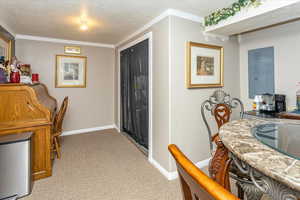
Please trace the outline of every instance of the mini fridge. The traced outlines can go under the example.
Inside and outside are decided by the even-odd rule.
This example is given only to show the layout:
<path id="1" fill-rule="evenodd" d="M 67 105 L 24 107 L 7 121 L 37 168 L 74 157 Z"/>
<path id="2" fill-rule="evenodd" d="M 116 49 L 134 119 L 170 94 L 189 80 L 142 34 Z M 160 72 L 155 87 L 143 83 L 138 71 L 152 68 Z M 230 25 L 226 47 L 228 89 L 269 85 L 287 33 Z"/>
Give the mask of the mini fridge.
<path id="1" fill-rule="evenodd" d="M 0 199 L 11 200 L 20 198 L 30 194 L 32 189 L 33 182 L 32 175 L 32 156 L 31 152 L 32 150 L 31 143 L 32 133 L 26 133 L 12 134 L 4 136 L 0 136 Z"/>

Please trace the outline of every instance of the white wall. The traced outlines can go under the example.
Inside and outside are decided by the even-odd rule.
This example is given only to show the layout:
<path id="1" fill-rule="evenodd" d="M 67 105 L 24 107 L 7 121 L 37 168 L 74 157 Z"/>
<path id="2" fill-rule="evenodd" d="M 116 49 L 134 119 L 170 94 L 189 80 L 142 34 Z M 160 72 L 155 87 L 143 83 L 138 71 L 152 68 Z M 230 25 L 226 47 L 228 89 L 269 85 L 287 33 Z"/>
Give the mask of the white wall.
<path id="1" fill-rule="evenodd" d="M 214 40 L 206 41 L 202 33 L 203 29 L 199 23 L 176 17 L 171 17 L 171 99 L 171 143 L 178 145 L 181 149 L 192 161 L 197 162 L 204 160 L 210 157 L 209 150 L 209 145 L 207 131 L 202 119 L 200 110 L 202 102 L 206 100 L 217 88 L 187 89 L 185 83 L 185 55 L 186 43 L 187 41 L 224 46 L 224 90 L 229 93 L 232 97 L 239 97 L 239 51 L 238 42 L 236 37 L 230 38 L 230 40 L 225 42 L 218 40 Z M 174 164 L 172 166 L 172 170 L 176 170 Z M 213 120 L 211 125 L 216 125 Z"/>
<path id="2" fill-rule="evenodd" d="M 275 76 L 275 92 L 281 94 L 287 94 L 287 103 L 288 107 L 295 106 L 296 102 L 296 98 L 295 96 L 297 89 L 300 89 L 300 87 L 296 87 L 296 85 L 300 80 L 300 68 L 299 64 L 300 52 L 300 21 L 291 23 L 247 34 L 241 36 L 240 47 L 240 69 L 241 97 L 247 109 L 251 109 L 252 100 L 248 98 L 248 50 L 259 48 L 274 46 Z"/>
<path id="3" fill-rule="evenodd" d="M 113 103 L 113 96 L 114 76 L 113 72 L 114 66 L 114 49 L 109 48 L 86 46 L 81 46 L 82 56 L 87 56 L 87 84 L 86 88 L 55 88 L 55 55 L 60 54 L 64 54 L 64 47 L 66 44 L 38 41 L 24 40 L 16 39 L 16 55 L 22 62 L 31 64 L 33 73 L 39 73 L 40 77 L 40 81 L 46 85 L 50 94 L 58 100 L 58 107 L 65 96 L 69 96 L 69 103 L 64 122 L 64 131 L 69 131 L 73 130 L 97 127 L 105 126 L 114 124 L 113 115 L 114 104 Z"/>
<path id="4" fill-rule="evenodd" d="M 167 148 L 169 143 L 170 143 L 169 138 L 169 91 L 169 51 L 168 47 L 169 25 L 169 17 L 167 17 L 162 20 L 149 28 L 142 33 L 134 37 L 120 45 L 116 50 L 118 53 L 118 49 L 124 46 L 145 34 L 145 33 L 152 32 L 153 38 L 152 37 L 153 43 L 153 58 L 152 62 L 153 72 L 153 83 L 152 87 L 153 95 L 153 102 L 152 106 L 153 112 L 153 119 L 152 117 L 153 125 L 152 143 L 153 147 L 153 159 L 166 170 L 169 171 L 169 166 L 170 156 Z M 119 82 L 118 84 L 119 69 L 118 62 L 119 58 L 117 52 L 116 64 L 115 83 L 115 96 L 119 98 L 118 92 Z M 115 101 L 116 113 L 116 124 L 120 125 L 119 118 L 119 114 L 117 111 L 119 107 L 119 101 L 117 98 Z"/>
<path id="5" fill-rule="evenodd" d="M 189 41 L 223 46 L 225 59 L 224 90 L 235 97 L 239 97 L 239 55 L 237 39 L 234 37 L 228 41 L 224 42 L 218 40 L 206 41 L 202 33 L 203 29 L 199 23 L 173 16 L 170 16 L 165 18 L 140 34 L 119 46 L 121 47 L 141 36 L 146 33 L 153 32 L 153 150 L 153 159 L 159 163 L 166 171 L 171 172 L 175 171 L 175 166 L 172 158 L 167 149 L 167 146 L 172 143 L 177 144 L 195 163 L 209 158 L 209 146 L 206 128 L 201 117 L 200 109 L 201 103 L 209 97 L 216 88 L 200 89 L 187 89 L 185 85 L 185 54 L 186 42 Z M 17 54 L 22 61 L 32 64 L 33 70 L 40 73 L 42 81 L 48 85 L 50 93 L 60 100 L 67 95 L 71 96 L 71 101 L 69 113 L 66 117 L 66 128 L 67 130 L 112 124 L 113 119 L 116 124 L 120 124 L 118 114 L 119 107 L 118 94 L 119 88 L 118 78 L 119 74 L 118 61 L 118 56 L 114 57 L 114 53 L 118 53 L 118 47 L 116 50 L 93 47 L 83 47 L 83 54 L 88 56 L 88 87 L 85 89 L 60 89 L 54 88 L 54 80 L 55 54 L 59 54 L 63 53 L 63 44 L 17 40 L 18 49 Z M 91 110 L 87 109 L 86 105 L 92 105 Z M 115 69 L 112 62 L 115 58 Z M 78 111 L 86 116 L 78 115 Z"/>
<path id="6" fill-rule="evenodd" d="M 153 31 L 153 157 L 167 172 L 174 172 L 176 169 L 172 158 L 167 149 L 167 146 L 172 143 L 177 145 L 195 162 L 202 161 L 210 157 L 207 130 L 202 120 L 200 111 L 201 103 L 209 97 L 216 88 L 200 89 L 187 89 L 185 85 L 185 54 L 186 42 L 190 41 L 209 44 L 220 45 L 224 47 L 225 59 L 224 89 L 234 97 L 239 97 L 239 52 L 238 43 L 235 36 L 228 41 L 222 43 L 220 40 L 206 41 L 202 33 L 203 29 L 199 23 L 173 16 L 169 16 L 151 27 L 143 33 Z M 142 35 L 141 33 L 126 43 L 121 45 L 122 46 Z M 120 69 L 116 69 L 116 77 Z"/>

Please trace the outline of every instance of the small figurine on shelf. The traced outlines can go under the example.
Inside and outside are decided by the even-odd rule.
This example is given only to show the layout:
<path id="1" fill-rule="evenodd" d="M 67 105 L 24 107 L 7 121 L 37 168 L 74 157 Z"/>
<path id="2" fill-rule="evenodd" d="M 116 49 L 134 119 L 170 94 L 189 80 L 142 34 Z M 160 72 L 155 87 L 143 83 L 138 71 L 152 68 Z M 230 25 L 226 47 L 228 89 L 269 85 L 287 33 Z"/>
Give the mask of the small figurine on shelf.
<path id="1" fill-rule="evenodd" d="M 14 56 L 11 61 L 11 69 L 13 72 L 17 72 L 18 70 L 19 75 L 16 76 L 20 76 L 20 80 L 19 82 L 26 84 L 32 84 L 31 77 L 31 66 L 28 64 L 24 64 L 20 61 L 18 60 L 16 56 Z"/>
<path id="2" fill-rule="evenodd" d="M 31 75 L 31 68 L 30 64 L 24 64 L 20 61 L 18 60 L 16 56 L 15 56 L 9 61 L 5 61 L 3 57 L 0 57 L 0 84 L 3 83 L 15 83 L 32 84 Z M 38 79 L 37 77 L 37 81 L 38 83 Z"/>
<path id="3" fill-rule="evenodd" d="M 21 83 L 28 84 L 32 84 L 31 75 L 31 66 L 28 64 L 21 64 L 19 65 L 19 69 L 21 76 Z"/>
<path id="4" fill-rule="evenodd" d="M 6 69 L 3 64 L 4 63 L 0 63 L 0 84 L 6 83 L 7 82 Z"/>
<path id="5" fill-rule="evenodd" d="M 9 77 L 11 70 L 10 72 L 9 61 L 4 61 L 4 60 L 3 58 L 0 62 L 0 72 L 1 70 L 0 75 L 1 73 L 0 77 L 1 77 L 0 83 L 6 83 L 10 82 L 10 77 Z"/>
<path id="6" fill-rule="evenodd" d="M 5 57 L 4 56 L 0 56 L 0 64 L 4 64 L 5 62 Z"/>
<path id="7" fill-rule="evenodd" d="M 12 57 L 10 64 L 11 63 L 10 65 L 13 67 L 18 68 L 19 68 L 21 64 L 21 63 L 17 58 L 16 56 Z"/>

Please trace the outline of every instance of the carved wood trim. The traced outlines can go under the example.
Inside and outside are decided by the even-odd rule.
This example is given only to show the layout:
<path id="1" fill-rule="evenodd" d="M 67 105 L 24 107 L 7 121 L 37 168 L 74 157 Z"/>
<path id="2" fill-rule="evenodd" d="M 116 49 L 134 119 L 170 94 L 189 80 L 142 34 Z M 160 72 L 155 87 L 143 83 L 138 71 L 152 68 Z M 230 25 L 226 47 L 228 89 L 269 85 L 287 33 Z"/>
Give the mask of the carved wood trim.
<path id="1" fill-rule="evenodd" d="M 9 84 L 5 85 L 0 85 L 0 103 L 1 101 L 0 108 L 1 112 L 0 113 L 0 130 L 10 129 L 14 127 L 25 127 L 37 125 L 46 124 L 51 124 L 51 114 L 49 110 L 44 105 L 40 104 L 36 96 L 34 89 L 28 86 L 24 85 L 12 85 Z"/>
<path id="2" fill-rule="evenodd" d="M 224 104 L 217 104 L 214 110 L 213 111 L 214 116 L 218 126 L 218 129 L 223 125 L 228 122 L 229 122 L 231 114 L 231 111 L 228 105 Z"/>
<path id="3" fill-rule="evenodd" d="M 209 171 L 210 177 L 221 185 L 225 188 L 230 191 L 229 171 L 231 162 L 231 159 L 229 158 L 229 154 L 228 150 L 224 145 L 220 139 L 219 136 L 216 136 L 214 142 L 216 143 L 217 147 L 217 148 L 214 155 L 209 164 Z"/>

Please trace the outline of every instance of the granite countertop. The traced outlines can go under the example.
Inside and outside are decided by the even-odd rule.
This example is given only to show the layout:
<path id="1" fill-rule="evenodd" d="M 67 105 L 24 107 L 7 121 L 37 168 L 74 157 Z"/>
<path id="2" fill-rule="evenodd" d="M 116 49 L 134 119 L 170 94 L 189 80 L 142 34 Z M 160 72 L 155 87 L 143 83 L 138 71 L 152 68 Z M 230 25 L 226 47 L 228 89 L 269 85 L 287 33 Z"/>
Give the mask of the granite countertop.
<path id="1" fill-rule="evenodd" d="M 256 126 L 262 124 L 266 124 L 272 122 L 283 123 L 287 122 L 300 124 L 300 120 L 274 119 L 243 119 L 230 122 L 224 125 L 220 129 L 219 134 L 222 141 L 227 148 L 235 155 L 240 159 L 248 164 L 252 167 L 264 174 L 278 181 L 287 185 L 293 189 L 300 191 L 300 160 L 298 160 L 283 154 L 263 144 L 254 137 L 251 132 L 251 129 Z"/>
<path id="2" fill-rule="evenodd" d="M 248 115 L 249 115 L 257 117 L 266 118 L 279 118 L 278 113 L 270 112 L 270 113 L 253 111 L 253 110 L 251 111 L 247 111 L 243 114 Z"/>

